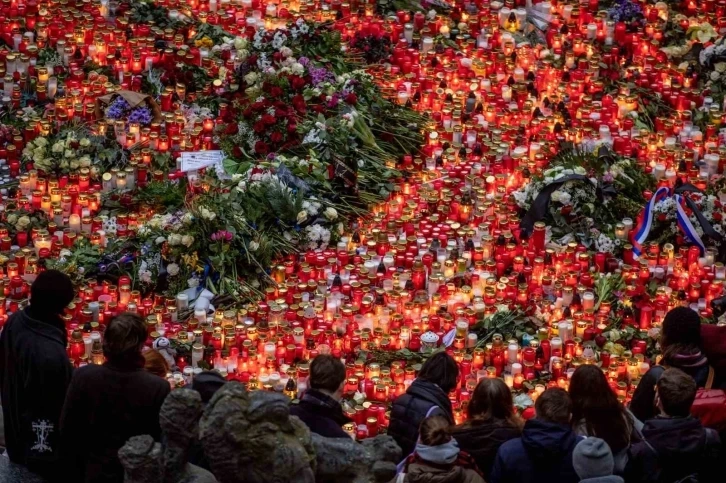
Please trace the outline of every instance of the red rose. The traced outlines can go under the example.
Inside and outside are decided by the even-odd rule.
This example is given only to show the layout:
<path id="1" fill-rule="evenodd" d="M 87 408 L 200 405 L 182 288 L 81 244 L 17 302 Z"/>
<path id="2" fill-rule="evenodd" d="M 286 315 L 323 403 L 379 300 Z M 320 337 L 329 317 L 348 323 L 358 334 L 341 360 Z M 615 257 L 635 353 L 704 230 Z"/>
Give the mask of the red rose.
<path id="1" fill-rule="evenodd" d="M 253 124 L 253 130 L 257 133 L 261 133 L 265 131 L 266 129 L 264 122 L 260 121 L 258 121 Z"/>
<path id="2" fill-rule="evenodd" d="M 237 123 L 227 123 L 226 126 L 225 133 L 229 135 L 233 135 L 237 133 L 238 131 L 238 127 Z"/>
<path id="3" fill-rule="evenodd" d="M 280 118 L 282 118 L 287 117 L 287 113 L 286 110 L 282 109 L 276 109 L 275 112 L 275 117 Z"/>
<path id="4" fill-rule="evenodd" d="M 252 106 L 251 106 L 254 111 L 259 111 L 263 110 L 265 106 L 263 102 L 259 101 L 252 103 Z"/>
<path id="5" fill-rule="evenodd" d="M 278 51 L 273 54 L 273 60 L 277 62 L 279 62 L 282 58 L 282 56 L 280 52 Z"/>
<path id="6" fill-rule="evenodd" d="M 256 153 L 261 155 L 265 155 L 269 152 L 269 148 L 267 144 L 266 143 L 262 141 L 258 141 L 255 145 L 255 151 Z"/>
<path id="7" fill-rule="evenodd" d="M 276 131 L 274 131 L 270 136 L 270 140 L 275 143 L 278 143 L 282 141 L 283 137 L 283 136 L 280 132 Z"/>
<path id="8" fill-rule="evenodd" d="M 233 149 L 233 155 L 236 157 L 242 157 L 242 153 L 243 155 L 241 148 L 238 146 L 234 146 Z"/>
<path id="9" fill-rule="evenodd" d="M 345 96 L 345 102 L 351 105 L 355 105 L 357 102 L 357 95 L 353 92 L 351 92 Z"/>
<path id="10" fill-rule="evenodd" d="M 255 65 L 257 64 L 258 56 L 254 54 L 251 54 L 247 59 L 247 63 L 250 65 Z"/>
<path id="11" fill-rule="evenodd" d="M 269 89 L 269 93 L 271 97 L 276 98 L 280 97 L 283 95 L 283 91 L 280 87 L 276 86 L 273 86 Z"/>
<path id="12" fill-rule="evenodd" d="M 304 88 L 306 84 L 306 83 L 304 79 L 298 76 L 292 76 L 290 79 L 292 89 L 295 90 L 300 90 Z"/>
<path id="13" fill-rule="evenodd" d="M 713 216 L 714 221 L 720 222 L 722 219 L 722 214 L 719 212 L 714 211 L 712 216 Z"/>
<path id="14" fill-rule="evenodd" d="M 268 114 L 266 114 L 262 116 L 261 121 L 266 125 L 273 125 L 277 122 L 275 116 Z"/>
<path id="15" fill-rule="evenodd" d="M 287 127 L 287 131 L 290 133 L 294 133 L 295 132 L 297 128 L 296 123 L 292 122 L 290 123 L 289 123 Z"/>

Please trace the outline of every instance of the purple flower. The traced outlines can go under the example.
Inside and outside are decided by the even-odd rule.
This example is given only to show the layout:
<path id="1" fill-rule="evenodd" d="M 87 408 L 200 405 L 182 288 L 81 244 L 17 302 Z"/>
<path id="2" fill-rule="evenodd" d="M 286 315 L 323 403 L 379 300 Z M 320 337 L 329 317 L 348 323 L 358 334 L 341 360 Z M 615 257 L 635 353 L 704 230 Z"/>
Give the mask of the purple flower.
<path id="1" fill-rule="evenodd" d="M 130 106 L 123 97 L 117 96 L 111 104 L 107 107 L 106 114 L 107 118 L 112 119 L 119 119 L 123 118 L 126 112 L 130 107 Z"/>
<path id="2" fill-rule="evenodd" d="M 133 122 L 138 123 L 142 125 L 149 125 L 152 121 L 152 115 L 150 109 L 146 107 L 137 107 L 131 111 L 128 115 L 128 122 Z"/>
<path id="3" fill-rule="evenodd" d="M 310 63 L 310 60 L 306 57 L 303 56 L 298 58 L 298 63 L 305 67 L 306 66 Z"/>
<path id="4" fill-rule="evenodd" d="M 322 67 L 309 67 L 308 69 L 311 76 L 311 80 L 312 84 L 316 87 L 321 84 L 325 82 L 331 82 L 335 80 L 335 76 L 331 72 L 326 69 Z"/>

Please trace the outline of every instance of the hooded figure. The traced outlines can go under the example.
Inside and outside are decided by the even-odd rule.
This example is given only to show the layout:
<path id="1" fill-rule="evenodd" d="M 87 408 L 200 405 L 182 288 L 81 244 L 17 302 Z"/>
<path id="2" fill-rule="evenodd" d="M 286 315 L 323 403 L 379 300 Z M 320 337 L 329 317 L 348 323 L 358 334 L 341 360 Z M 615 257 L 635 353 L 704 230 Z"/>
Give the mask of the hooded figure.
<path id="1" fill-rule="evenodd" d="M 31 286 L 30 306 L 12 315 L 4 327 L 0 339 L 0 387 L 2 399 L 7 451 L 11 461 L 25 466 L 49 479 L 57 478 L 59 465 L 59 421 L 66 393 L 72 374 L 72 367 L 66 351 L 67 339 L 66 327 L 61 317 L 66 306 L 73 300 L 75 293 L 70 279 L 64 274 L 55 270 L 48 270 L 41 273 Z"/>
<path id="2" fill-rule="evenodd" d="M 576 483 L 580 480 L 573 467 L 572 455 L 575 447 L 582 438 L 574 433 L 570 424 L 571 410 L 571 401 L 566 391 L 554 387 L 545 391 L 536 401 L 536 418 L 526 422 L 521 437 L 507 441 L 499 448 L 489 482 L 492 483 Z"/>

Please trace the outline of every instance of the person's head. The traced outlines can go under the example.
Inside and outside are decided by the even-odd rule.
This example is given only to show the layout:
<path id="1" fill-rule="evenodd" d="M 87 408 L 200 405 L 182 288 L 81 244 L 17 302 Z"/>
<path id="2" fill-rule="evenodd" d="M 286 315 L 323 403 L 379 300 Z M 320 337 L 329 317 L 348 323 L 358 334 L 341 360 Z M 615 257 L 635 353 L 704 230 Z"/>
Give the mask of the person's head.
<path id="1" fill-rule="evenodd" d="M 419 439 L 421 443 L 427 446 L 438 446 L 449 442 L 452 438 L 450 432 L 450 423 L 445 417 L 436 415 L 429 417 L 423 420 L 420 426 L 419 433 Z"/>
<path id="2" fill-rule="evenodd" d="M 624 408 L 620 403 L 601 369 L 593 365 L 583 365 L 576 369 L 570 381 L 569 392 L 572 403 L 572 421 L 575 426 L 584 422 L 588 434 L 605 440 L 616 453 L 629 445 L 631 429 Z"/>
<path id="3" fill-rule="evenodd" d="M 160 352 L 154 349 L 150 349 L 143 352 L 143 354 L 145 361 L 144 369 L 148 372 L 163 378 L 166 378 L 170 368 L 165 358 L 161 354 Z"/>
<path id="4" fill-rule="evenodd" d="M 667 313 L 663 321 L 660 338 L 660 343 L 664 353 L 663 355 L 664 361 L 667 365 L 673 365 L 673 359 L 676 354 L 691 354 L 698 351 L 701 343 L 700 330 L 701 323 L 699 314 L 687 307 L 676 307 Z"/>
<path id="5" fill-rule="evenodd" d="M 344 364 L 338 359 L 330 355 L 319 355 L 313 359 L 310 365 L 310 375 L 308 384 L 310 388 L 323 392 L 338 400 L 342 397 L 346 375 L 346 370 Z"/>
<path id="6" fill-rule="evenodd" d="M 72 282 L 68 276 L 57 270 L 47 270 L 40 273 L 32 284 L 30 289 L 31 295 L 30 303 L 33 311 L 50 314 L 62 314 L 67 305 L 73 300 L 75 293 Z"/>
<path id="7" fill-rule="evenodd" d="M 205 404 L 209 402 L 214 394 L 227 382 L 223 376 L 217 370 L 210 370 L 208 371 L 204 371 L 194 377 L 192 384 L 192 389 L 200 393 L 202 401 Z"/>
<path id="8" fill-rule="evenodd" d="M 507 385 L 500 378 L 484 378 L 477 384 L 467 408 L 468 419 L 472 421 L 479 420 L 498 419 L 507 420 L 518 425 L 519 423 L 513 404 L 513 399 L 511 391 Z"/>
<path id="9" fill-rule="evenodd" d="M 104 333 L 103 340 L 103 351 L 106 358 L 111 362 L 133 362 L 138 361 L 141 357 L 141 351 L 147 338 L 147 332 L 144 321 L 138 314 L 132 313 L 123 313 L 111 319 Z"/>
<path id="10" fill-rule="evenodd" d="M 553 423 L 564 424 L 569 424 L 571 419 L 572 405 L 570 397 L 566 391 L 560 388 L 551 388 L 544 391 L 537 399 L 535 406 L 536 418 Z"/>
<path id="11" fill-rule="evenodd" d="M 422 380 L 430 382 L 437 385 L 447 394 L 456 387 L 458 376 L 458 367 L 454 359 L 445 352 L 441 351 L 431 356 L 422 366 L 417 377 Z"/>
<path id="12" fill-rule="evenodd" d="M 666 369 L 658 380 L 656 387 L 657 395 L 657 404 L 662 413 L 668 416 L 675 417 L 685 417 L 689 415 L 693 403 L 697 392 L 697 384 L 693 378 L 679 369 L 673 368 Z"/>
<path id="13" fill-rule="evenodd" d="M 609 476 L 613 475 L 615 465 L 612 450 L 604 440 L 596 437 L 588 437 L 577 444 L 573 452 L 573 466 L 576 473 L 581 480 Z"/>

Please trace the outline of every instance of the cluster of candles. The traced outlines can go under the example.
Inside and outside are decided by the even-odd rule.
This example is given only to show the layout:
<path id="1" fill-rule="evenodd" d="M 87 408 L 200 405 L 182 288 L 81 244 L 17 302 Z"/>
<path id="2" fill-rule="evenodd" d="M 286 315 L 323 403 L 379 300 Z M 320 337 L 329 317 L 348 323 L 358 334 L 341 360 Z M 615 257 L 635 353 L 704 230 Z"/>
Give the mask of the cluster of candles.
<path id="1" fill-rule="evenodd" d="M 460 384 L 451 395 L 457 422 L 479 378 L 500 376 L 515 390 L 536 397 L 549 385 L 566 387 L 569 374 L 580 364 L 600 364 L 618 395 L 625 401 L 650 363 L 646 355 L 648 331 L 659 325 L 667 311 L 678 305 L 696 305 L 705 317 L 710 315 L 709 301 L 723 295 L 726 270 L 711 251 L 701 255 L 696 247 L 648 244 L 638 260 L 627 246 L 622 261 L 573 243 L 558 251 L 545 247 L 545 225 L 538 222 L 530 239 L 521 240 L 516 207 L 509 195 L 532 173 L 543 171 L 559 140 L 612 143 L 615 153 L 630 154 L 662 183 L 672 185 L 678 177 L 704 187 L 709 175 L 723 172 L 726 152 L 717 135 L 723 111 L 695 90 L 695 79 L 671 65 L 659 50 L 662 34 L 658 24 L 673 13 L 647 4 L 645 32 L 628 33 L 624 23 L 609 21 L 596 2 L 539 2 L 533 7 L 545 22 L 545 45 L 516 44 L 514 35 L 524 29 L 527 16 L 523 1 L 454 3 L 458 18 L 398 12 L 394 20 L 374 17 L 372 3 L 264 2 L 257 0 L 162 0 L 156 4 L 171 10 L 176 20 L 192 17 L 239 35 L 251 35 L 258 26 L 273 27 L 297 16 L 331 21 L 344 37 L 385 34 L 394 39 L 390 68 L 381 74 L 386 94 L 429 114 L 432 122 L 420 154 L 402 160 L 410 178 L 398 185 L 386 203 L 373 207 L 373 217 L 333 248 L 285 259 L 271 271 L 278 286 L 267 289 L 267 299 L 238 309 L 207 312 L 196 293 L 143 297 L 124 276 L 115 284 L 86 281 L 65 315 L 74 364 L 102 363 L 101 341 L 105 323 L 118 312 L 136 311 L 146 318 L 150 342 L 163 337 L 191 346 L 191 353 L 176 355 L 179 372 L 169 376 L 175 386 L 190 383 L 203 360 L 252 389 L 283 390 L 293 397 L 303 390 L 310 366 L 298 362 L 326 352 L 348 360 L 346 391 L 361 393 L 350 413 L 356 424 L 346 429 L 360 437 L 374 435 L 387 424 L 387 405 L 414 380 L 418 367 L 401 359 L 386 365 L 354 358 L 356 351 L 429 350 L 445 345 L 460 366 Z M 232 89 L 235 55 L 223 60 L 204 47 L 181 49 L 196 33 L 190 23 L 181 32 L 133 22 L 108 1 L 51 3 L 48 9 L 11 0 L 0 6 L 4 19 L 0 34 L 16 51 L 0 53 L 0 78 L 7 101 L 18 107 L 22 90 L 33 84 L 39 99 L 53 99 L 53 107 L 0 150 L 15 174 L 24 144 L 78 117 L 95 124 L 100 135 L 112 131 L 122 146 L 148 142 L 147 148 L 134 151 L 129 166 L 92 178 L 87 168 L 55 180 L 30 171 L 20 175 L 17 199 L 4 201 L 22 209 L 41 210 L 49 217 L 46 228 L 33 227 L 10 238 L 7 228 L 0 231 L 0 247 L 14 255 L 0 259 L 6 303 L 0 303 L 1 320 L 18 308 L 41 258 L 57 255 L 81 236 L 103 247 L 106 237 L 98 214 L 102 194 L 179 175 L 150 169 L 153 153 L 213 149 L 211 118 L 187 127 L 175 101 L 188 95 L 183 83 L 160 94 L 161 120 L 147 127 L 95 118 L 95 99 L 119 88 L 141 90 L 140 74 L 152 68 L 171 68 L 179 62 L 203 66 L 214 80 L 223 65 L 231 72 L 218 89 Z M 652 280 L 658 282 L 657 294 L 623 315 L 622 324 L 642 333 L 622 354 L 611 354 L 601 348 L 613 307 L 595 297 L 596 278 L 618 268 L 625 282 L 624 299 L 642 295 Z M 603 95 L 604 77 L 614 72 L 659 94 L 673 109 L 673 116 L 655 119 L 656 133 L 636 130 L 632 115 L 639 110 L 639 95 L 624 87 L 615 95 Z M 517 341 L 496 334 L 483 344 L 470 327 L 502 306 L 538 314 L 543 327 Z M 687 26 L 709 21 L 718 26 L 726 16 L 726 2 L 707 0 L 698 9 L 689 1 Z M 118 215 L 116 237 L 130 235 L 150 212 Z M 690 122 L 693 105 L 707 107 L 711 123 L 702 133 Z M 114 79 L 83 71 L 78 54 L 112 70 Z M 56 48 L 63 66 L 39 66 L 39 50 Z M 615 233 L 625 243 L 633 233 L 633 220 L 624 220 Z M 435 49 L 436 35 L 450 37 L 459 48 Z M 625 55 L 632 56 L 632 67 L 620 67 Z M 156 40 L 166 40 L 169 49 L 157 50 Z M 61 84 L 58 72 L 70 73 Z"/>

